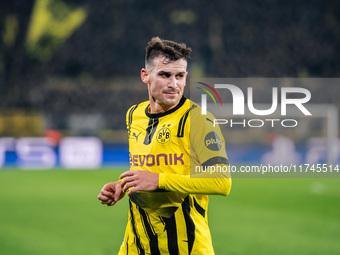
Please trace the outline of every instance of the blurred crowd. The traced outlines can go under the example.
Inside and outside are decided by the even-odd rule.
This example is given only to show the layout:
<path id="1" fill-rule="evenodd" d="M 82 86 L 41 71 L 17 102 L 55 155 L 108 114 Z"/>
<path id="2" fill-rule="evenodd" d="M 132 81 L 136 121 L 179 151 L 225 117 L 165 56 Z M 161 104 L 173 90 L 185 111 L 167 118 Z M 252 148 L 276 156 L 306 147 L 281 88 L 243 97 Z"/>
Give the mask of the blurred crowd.
<path id="1" fill-rule="evenodd" d="M 165 2 L 153 0 L 146 1 L 126 0 L 103 1 L 77 0 L 46 0 L 47 5 L 38 12 L 37 7 L 43 0 L 20 0 L 16 1 L 0 1 L 0 16 L 2 40 L 0 44 L 0 113 L 9 108 L 35 109 L 41 112 L 46 120 L 48 129 L 70 129 L 70 118 L 75 114 L 81 115 L 92 114 L 99 116 L 97 128 L 116 129 L 123 129 L 125 125 L 125 113 L 129 106 L 147 98 L 146 91 L 139 79 L 139 73 L 144 64 L 144 49 L 150 38 L 154 36 L 187 43 L 193 50 L 189 68 L 191 77 L 340 77 L 340 2 L 335 0 L 325 1 L 314 0 L 304 1 L 275 1 L 271 0 L 221 1 L 217 0 L 205 1 L 192 0 L 186 1 L 173 0 Z M 48 25 L 35 42 L 35 50 L 30 50 L 27 43 L 29 31 L 33 31 L 33 17 L 40 15 L 44 11 L 50 15 L 50 22 L 67 27 L 68 17 L 75 15 L 82 11 L 83 18 L 70 34 L 66 35 L 62 39 L 48 31 Z M 336 85 L 328 88 L 316 87 L 311 88 L 314 103 L 338 103 L 339 90 Z"/>

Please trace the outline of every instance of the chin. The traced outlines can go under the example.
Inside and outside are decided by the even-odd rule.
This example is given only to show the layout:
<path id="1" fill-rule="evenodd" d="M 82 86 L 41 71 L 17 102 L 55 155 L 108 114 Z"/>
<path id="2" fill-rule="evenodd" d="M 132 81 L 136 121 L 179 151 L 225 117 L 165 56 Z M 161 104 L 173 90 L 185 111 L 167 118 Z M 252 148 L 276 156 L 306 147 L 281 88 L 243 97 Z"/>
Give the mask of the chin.
<path id="1" fill-rule="evenodd" d="M 181 97 L 177 94 L 178 95 L 174 95 L 170 97 L 164 99 L 164 103 L 167 105 L 175 105 L 180 101 Z"/>

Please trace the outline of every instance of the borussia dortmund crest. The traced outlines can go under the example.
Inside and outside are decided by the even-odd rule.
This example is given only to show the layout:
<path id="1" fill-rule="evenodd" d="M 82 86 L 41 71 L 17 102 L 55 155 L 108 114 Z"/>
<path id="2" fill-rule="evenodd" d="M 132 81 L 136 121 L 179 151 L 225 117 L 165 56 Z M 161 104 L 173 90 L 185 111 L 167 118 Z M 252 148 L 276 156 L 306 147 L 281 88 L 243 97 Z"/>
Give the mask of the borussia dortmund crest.
<path id="1" fill-rule="evenodd" d="M 171 134 L 170 129 L 164 125 L 159 131 L 157 134 L 157 141 L 162 144 L 166 143 L 170 140 Z"/>

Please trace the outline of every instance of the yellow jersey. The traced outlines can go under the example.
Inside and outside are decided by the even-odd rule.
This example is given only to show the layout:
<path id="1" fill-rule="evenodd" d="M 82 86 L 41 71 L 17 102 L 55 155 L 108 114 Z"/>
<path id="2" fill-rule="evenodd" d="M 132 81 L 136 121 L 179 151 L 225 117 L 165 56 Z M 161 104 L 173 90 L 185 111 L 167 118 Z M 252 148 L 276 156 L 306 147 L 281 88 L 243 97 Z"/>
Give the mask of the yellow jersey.
<path id="1" fill-rule="evenodd" d="M 211 176 L 202 178 L 201 173 L 197 173 L 197 167 L 219 165 L 227 166 L 228 160 L 225 150 L 225 144 L 224 139 L 218 126 L 214 127 L 211 113 L 206 116 L 200 114 L 200 106 L 183 97 L 177 106 L 166 112 L 154 114 L 149 113 L 149 101 L 132 106 L 128 111 L 126 117 L 129 141 L 130 170 L 147 170 L 159 174 L 159 189 L 152 192 L 136 192 L 130 196 L 129 207 L 129 219 L 126 229 L 124 240 L 118 254 L 214 254 L 210 232 L 207 219 L 208 194 L 228 195 L 231 187 L 231 179 L 228 173 L 217 173 Z"/>

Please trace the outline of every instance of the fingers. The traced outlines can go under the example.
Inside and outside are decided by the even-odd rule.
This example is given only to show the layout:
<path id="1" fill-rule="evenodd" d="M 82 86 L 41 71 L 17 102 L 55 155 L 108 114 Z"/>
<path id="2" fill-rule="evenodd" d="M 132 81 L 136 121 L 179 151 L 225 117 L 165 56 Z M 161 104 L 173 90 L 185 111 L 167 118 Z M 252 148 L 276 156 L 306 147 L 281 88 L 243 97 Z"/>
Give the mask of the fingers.
<path id="1" fill-rule="evenodd" d="M 103 196 L 101 193 L 98 197 L 98 198 L 101 202 L 101 204 L 106 204 L 107 206 L 111 206 L 115 204 L 118 200 L 114 201 L 116 200 L 112 197 L 109 197 Z"/>
<path id="2" fill-rule="evenodd" d="M 118 202 L 118 201 L 124 197 L 125 193 L 124 191 L 123 193 L 123 189 L 121 186 L 121 181 L 116 181 L 118 182 L 110 182 L 112 183 L 105 184 L 100 193 L 98 196 L 98 198 L 101 202 L 103 204 L 107 204 L 105 205 L 111 206 Z"/>
<path id="3" fill-rule="evenodd" d="M 104 186 L 101 191 L 99 195 L 98 194 L 98 199 L 101 200 L 106 201 L 111 198 L 113 198 L 114 194 L 114 193 L 105 189 L 106 187 L 107 189 L 107 185 L 104 185 Z"/>
<path id="4" fill-rule="evenodd" d="M 133 194 L 134 193 L 140 189 L 137 187 L 132 187 L 134 188 L 130 189 L 128 193 L 127 192 L 128 196 L 129 196 Z"/>
<path id="5" fill-rule="evenodd" d="M 105 200 L 101 200 L 101 204 L 111 204 L 113 200 L 112 199 L 108 199 L 108 200 L 103 201 Z"/>
<path id="6" fill-rule="evenodd" d="M 99 195 L 98 194 L 98 199 L 100 200 L 102 204 L 111 204 L 114 199 L 114 192 L 111 191 L 113 190 L 112 187 L 111 188 L 110 184 L 107 184 L 105 185 L 104 185 Z"/>
<path id="7" fill-rule="evenodd" d="M 123 189 L 124 193 L 128 190 L 133 188 L 135 187 L 140 191 L 150 191 L 154 190 L 158 188 L 159 178 L 159 174 L 150 172 L 151 171 L 143 170 L 132 170 L 124 173 L 119 177 L 124 179 L 122 180 L 121 181 L 121 186 Z M 129 190 L 128 196 L 138 190 L 134 189 L 132 193 Z"/>
<path id="8" fill-rule="evenodd" d="M 120 179 L 122 179 L 128 176 L 132 176 L 137 172 L 139 171 L 133 170 L 129 170 L 131 171 L 127 171 L 121 174 L 119 178 Z"/>
<path id="9" fill-rule="evenodd" d="M 121 182 L 121 187 L 125 187 L 126 184 L 135 180 L 136 180 L 136 176 L 132 176 L 130 177 L 125 177 Z M 125 189 L 124 191 L 126 191 Z"/>
<path id="10" fill-rule="evenodd" d="M 125 192 L 129 189 L 138 185 L 138 182 L 136 181 L 132 181 L 127 183 L 126 183 L 123 188 L 124 193 Z"/>
<path id="11" fill-rule="evenodd" d="M 100 194 L 107 197 L 113 197 L 114 195 L 114 193 L 106 190 L 102 189 Z"/>
<path id="12" fill-rule="evenodd" d="M 120 198 L 121 197 L 122 189 L 121 185 L 119 183 L 116 185 L 116 189 L 114 194 L 113 195 L 113 202 L 117 202 Z"/>
<path id="13" fill-rule="evenodd" d="M 121 186 L 123 190 L 123 192 L 125 192 L 132 187 L 133 187 L 138 185 L 138 172 L 141 172 L 139 171 L 130 171 L 128 172 L 132 172 L 131 174 L 127 172 L 127 174 L 126 175 L 122 174 L 123 175 L 126 177 L 121 181 Z"/>
<path id="14" fill-rule="evenodd" d="M 113 201 L 109 204 L 107 204 L 107 206 L 111 206 L 115 205 L 115 203 L 117 202 Z"/>
<path id="15" fill-rule="evenodd" d="M 110 199 L 110 200 L 105 203 L 102 202 L 102 204 L 106 204 L 108 206 L 113 206 L 116 202 Z"/>
<path id="16" fill-rule="evenodd" d="M 103 201 L 101 202 L 106 202 L 110 200 L 112 200 L 110 201 L 114 200 L 113 196 L 104 196 L 101 192 L 98 196 L 98 200 Z"/>
<path id="17" fill-rule="evenodd" d="M 112 182 L 104 185 L 98 197 L 102 204 L 109 206 L 115 205 L 118 201 L 124 197 L 126 191 L 129 190 L 129 195 L 130 195 L 137 191 L 141 190 L 145 190 L 143 183 L 148 179 L 148 176 L 145 176 L 145 171 L 130 170 L 123 173 L 120 177 L 121 180 L 116 182 Z"/>

